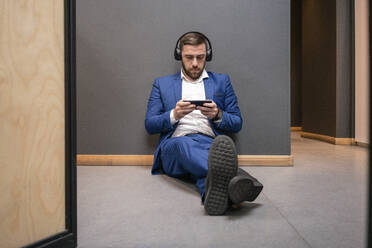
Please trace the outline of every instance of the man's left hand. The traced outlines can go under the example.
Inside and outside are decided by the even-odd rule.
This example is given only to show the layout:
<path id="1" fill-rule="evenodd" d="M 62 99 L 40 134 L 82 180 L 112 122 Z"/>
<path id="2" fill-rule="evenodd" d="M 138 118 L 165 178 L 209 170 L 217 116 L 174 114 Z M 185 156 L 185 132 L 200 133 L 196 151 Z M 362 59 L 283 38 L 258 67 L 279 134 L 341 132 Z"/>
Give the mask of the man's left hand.
<path id="1" fill-rule="evenodd" d="M 218 108 L 215 102 L 213 101 L 210 103 L 204 103 L 203 106 L 197 106 L 196 109 L 200 110 L 202 114 L 206 116 L 210 119 L 213 120 L 216 116 L 218 112 Z"/>

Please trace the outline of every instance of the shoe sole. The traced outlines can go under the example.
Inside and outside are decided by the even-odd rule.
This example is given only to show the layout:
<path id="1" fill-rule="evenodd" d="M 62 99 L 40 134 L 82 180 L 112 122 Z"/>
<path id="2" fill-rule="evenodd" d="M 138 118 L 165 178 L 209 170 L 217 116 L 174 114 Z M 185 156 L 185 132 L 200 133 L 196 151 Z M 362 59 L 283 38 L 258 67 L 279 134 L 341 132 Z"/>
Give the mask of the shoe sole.
<path id="1" fill-rule="evenodd" d="M 229 196 L 231 200 L 234 204 L 238 204 L 244 201 L 254 201 L 258 196 L 262 190 L 263 189 L 263 185 L 262 184 L 247 177 L 243 176 L 236 176 L 236 177 L 232 179 L 228 187 L 229 195 Z"/>
<path id="2" fill-rule="evenodd" d="M 221 135 L 216 137 L 211 146 L 208 157 L 208 189 L 204 203 L 205 209 L 209 215 L 221 215 L 225 213 L 228 207 L 228 186 L 231 179 L 236 176 L 238 167 L 237 162 L 237 154 L 236 149 L 234 143 L 230 137 L 223 135 Z"/>

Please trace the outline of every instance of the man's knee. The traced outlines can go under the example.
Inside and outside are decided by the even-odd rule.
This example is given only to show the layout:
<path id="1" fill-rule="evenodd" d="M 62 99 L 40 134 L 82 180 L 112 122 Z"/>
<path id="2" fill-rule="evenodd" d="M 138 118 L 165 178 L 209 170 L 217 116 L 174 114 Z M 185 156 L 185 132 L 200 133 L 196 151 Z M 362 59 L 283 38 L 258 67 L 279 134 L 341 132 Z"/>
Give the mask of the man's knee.
<path id="1" fill-rule="evenodd" d="M 185 146 L 187 141 L 187 137 L 183 136 L 179 137 L 176 137 L 170 138 L 163 150 L 166 153 L 176 154 L 183 153 L 184 151 L 184 146 Z"/>

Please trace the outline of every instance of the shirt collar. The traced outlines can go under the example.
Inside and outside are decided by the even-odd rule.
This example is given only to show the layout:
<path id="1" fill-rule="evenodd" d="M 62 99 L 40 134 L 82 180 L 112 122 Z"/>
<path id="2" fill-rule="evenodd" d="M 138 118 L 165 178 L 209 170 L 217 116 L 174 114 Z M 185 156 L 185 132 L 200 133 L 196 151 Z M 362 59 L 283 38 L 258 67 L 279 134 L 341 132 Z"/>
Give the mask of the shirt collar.
<path id="1" fill-rule="evenodd" d="M 193 81 L 188 80 L 184 74 L 182 68 L 181 71 L 181 79 L 187 82 L 194 83 L 199 83 L 204 79 L 209 77 L 208 74 L 204 68 L 203 71 L 201 75 L 197 80 Z"/>

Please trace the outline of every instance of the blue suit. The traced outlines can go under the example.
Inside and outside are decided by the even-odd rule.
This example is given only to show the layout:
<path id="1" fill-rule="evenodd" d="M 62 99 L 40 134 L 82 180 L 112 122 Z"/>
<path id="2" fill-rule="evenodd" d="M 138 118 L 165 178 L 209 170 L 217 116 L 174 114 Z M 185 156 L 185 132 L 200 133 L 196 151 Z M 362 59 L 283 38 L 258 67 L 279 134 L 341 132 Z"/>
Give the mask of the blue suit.
<path id="1" fill-rule="evenodd" d="M 172 174 L 163 169 L 168 168 L 170 163 L 178 158 L 181 153 L 189 156 L 187 164 L 192 164 L 192 159 L 202 160 L 204 171 L 192 171 L 191 173 L 196 182 L 201 194 L 204 194 L 204 181 L 206 174 L 207 166 L 206 161 L 210 144 L 213 139 L 202 135 L 192 135 L 192 140 L 185 138 L 190 136 L 169 139 L 177 127 L 178 123 L 171 125 L 170 118 L 170 112 L 175 107 L 177 102 L 182 99 L 182 81 L 180 73 L 159 78 L 154 82 L 148 103 L 145 124 L 146 129 L 149 134 L 155 134 L 160 133 L 160 138 L 159 143 L 154 154 L 154 161 L 152 169 L 152 174 L 160 174 L 164 172 L 171 176 L 176 176 L 181 175 L 184 170 L 179 168 L 172 168 Z M 223 113 L 221 122 L 217 123 L 210 121 L 210 125 L 216 136 L 221 134 L 234 133 L 240 131 L 242 126 L 242 119 L 236 96 L 229 79 L 228 75 L 208 72 L 209 77 L 204 79 L 204 84 L 206 99 L 212 99 Z M 183 149 L 171 148 L 165 157 L 162 151 L 166 145 L 168 148 L 170 143 L 184 143 L 182 142 L 173 142 L 177 140 L 183 141 L 190 140 L 189 146 L 191 150 L 185 153 L 188 148 L 183 147 Z M 200 148 L 194 148 L 193 142 L 201 143 Z M 200 149 L 194 152 L 193 149 Z M 173 158 L 168 155 L 173 154 Z M 205 152 L 199 153 L 201 151 Z"/>

